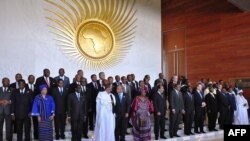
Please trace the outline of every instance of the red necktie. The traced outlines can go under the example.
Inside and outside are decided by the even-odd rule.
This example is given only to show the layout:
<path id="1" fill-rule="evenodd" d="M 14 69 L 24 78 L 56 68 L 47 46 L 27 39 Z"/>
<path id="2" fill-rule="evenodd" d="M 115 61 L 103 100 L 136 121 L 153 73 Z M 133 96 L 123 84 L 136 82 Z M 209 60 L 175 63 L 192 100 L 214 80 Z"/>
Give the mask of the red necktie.
<path id="1" fill-rule="evenodd" d="M 48 78 L 47 76 L 45 80 L 48 86 L 49 88 L 50 86 L 50 84 L 48 80 Z"/>

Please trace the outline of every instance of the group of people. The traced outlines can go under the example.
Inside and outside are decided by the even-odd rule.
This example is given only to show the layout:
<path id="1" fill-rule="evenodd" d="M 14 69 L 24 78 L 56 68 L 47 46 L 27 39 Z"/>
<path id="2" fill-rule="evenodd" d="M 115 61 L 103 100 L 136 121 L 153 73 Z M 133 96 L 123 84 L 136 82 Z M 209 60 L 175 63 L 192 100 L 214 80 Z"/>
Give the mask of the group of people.
<path id="1" fill-rule="evenodd" d="M 121 77 L 117 74 L 114 81 L 112 75 L 106 79 L 104 72 L 100 72 L 98 80 L 96 74 L 91 74 L 91 82 L 88 83 L 84 75 L 83 70 L 78 70 L 71 84 L 70 79 L 66 76 L 63 68 L 60 68 L 58 77 L 51 78 L 49 69 L 44 69 L 42 76 L 36 79 L 34 75 L 29 75 L 27 84 L 20 73 L 15 75 L 16 82 L 10 84 L 10 80 L 5 77 L 1 80 L 3 85 L 0 89 L 0 141 L 3 141 L 3 124 L 5 121 L 6 129 L 6 141 L 12 141 L 13 133 L 17 133 L 17 141 L 23 141 L 23 127 L 25 141 L 31 141 L 31 123 L 33 123 L 33 138 L 42 141 L 53 141 L 53 131 L 55 131 L 55 139 L 65 139 L 65 133 L 66 119 L 71 125 L 72 141 L 80 141 L 82 137 L 88 138 L 88 130 L 94 130 L 94 141 L 102 141 L 106 140 L 113 141 L 125 141 L 125 135 L 128 134 L 127 128 L 132 128 L 132 134 L 135 141 L 144 141 L 151 140 L 151 114 L 154 118 L 154 132 L 156 141 L 160 138 L 166 139 L 165 132 L 165 122 L 169 114 L 169 134 L 170 138 L 179 137 L 177 133 L 182 119 L 184 123 L 184 134 L 189 135 L 195 134 L 191 130 L 194 122 L 194 132 L 198 134 L 205 133 L 203 128 L 206 115 L 208 119 L 208 127 L 209 131 L 216 131 L 216 126 L 217 118 L 221 130 L 227 124 L 249 124 L 247 110 L 249 107 L 247 100 L 243 97 L 243 91 L 236 86 L 228 86 L 222 81 L 215 83 L 199 81 L 194 88 L 184 76 L 179 79 L 175 75 L 168 84 L 164 77 L 163 73 L 159 73 L 159 78 L 155 79 L 153 87 L 150 83 L 150 75 L 145 75 L 144 79 L 139 82 L 135 80 L 135 74 L 130 74 Z"/>

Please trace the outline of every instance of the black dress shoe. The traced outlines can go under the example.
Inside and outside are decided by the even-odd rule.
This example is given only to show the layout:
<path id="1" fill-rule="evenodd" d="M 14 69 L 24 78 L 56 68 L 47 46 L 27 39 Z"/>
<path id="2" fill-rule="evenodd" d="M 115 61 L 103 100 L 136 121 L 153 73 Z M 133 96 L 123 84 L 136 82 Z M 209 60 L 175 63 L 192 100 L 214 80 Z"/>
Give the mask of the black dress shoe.
<path id="1" fill-rule="evenodd" d="M 63 135 L 62 134 L 61 139 L 65 139 L 65 135 Z"/>
<path id="2" fill-rule="evenodd" d="M 194 133 L 190 132 L 190 135 L 194 135 Z"/>
<path id="3" fill-rule="evenodd" d="M 190 133 L 183 133 L 186 135 L 190 135 Z"/>
<path id="4" fill-rule="evenodd" d="M 164 129 L 164 131 L 169 131 L 166 129 Z"/>
<path id="5" fill-rule="evenodd" d="M 177 134 L 173 136 L 177 137 L 181 137 Z"/>
<path id="6" fill-rule="evenodd" d="M 56 140 L 59 140 L 60 136 L 61 135 L 56 135 Z"/>
<path id="7" fill-rule="evenodd" d="M 195 131 L 195 133 L 200 134 L 200 132 L 199 131 Z"/>
<path id="8" fill-rule="evenodd" d="M 125 135 L 126 134 L 127 135 L 131 134 L 126 131 Z"/>
<path id="9" fill-rule="evenodd" d="M 155 137 L 155 140 L 158 140 L 158 137 Z"/>
<path id="10" fill-rule="evenodd" d="M 90 138 L 86 135 L 84 135 L 83 138 L 87 139 Z"/>
<path id="11" fill-rule="evenodd" d="M 160 136 L 161 139 L 166 139 L 168 138 L 164 136 Z"/>
<path id="12" fill-rule="evenodd" d="M 201 133 L 207 133 L 205 131 L 201 131 Z"/>
<path id="13" fill-rule="evenodd" d="M 213 129 L 213 131 L 219 131 L 217 129 Z"/>

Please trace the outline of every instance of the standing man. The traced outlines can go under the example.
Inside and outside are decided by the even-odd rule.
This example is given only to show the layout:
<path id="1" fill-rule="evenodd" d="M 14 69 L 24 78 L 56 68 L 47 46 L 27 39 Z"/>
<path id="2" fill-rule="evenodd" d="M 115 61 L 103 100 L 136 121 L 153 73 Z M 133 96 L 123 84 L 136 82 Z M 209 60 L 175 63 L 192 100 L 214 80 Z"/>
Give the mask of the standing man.
<path id="1" fill-rule="evenodd" d="M 85 96 L 82 93 L 81 85 L 77 85 L 75 88 L 75 92 L 70 94 L 69 94 L 67 106 L 68 112 L 68 119 L 70 120 L 71 126 L 72 137 L 71 141 L 81 141 L 83 126 L 82 126 L 84 121 L 86 121 L 87 117 L 87 100 Z M 86 126 L 85 128 L 87 128 Z"/>
<path id="2" fill-rule="evenodd" d="M 214 90 L 212 86 L 210 86 L 209 88 L 209 92 L 210 93 L 206 94 L 205 99 L 207 109 L 208 121 L 208 127 L 209 131 L 218 131 L 214 128 L 216 127 L 216 123 L 218 112 L 218 107 L 217 107 L 218 105 L 217 98 L 214 94 L 214 92 L 213 94 Z"/>
<path id="3" fill-rule="evenodd" d="M 19 88 L 16 90 L 14 90 L 12 102 L 12 115 L 16 122 L 17 132 L 17 141 L 22 141 L 23 139 L 23 126 L 25 130 L 25 141 L 30 141 L 31 122 L 31 117 L 32 105 L 33 101 L 32 94 L 31 90 L 25 88 L 26 85 L 24 80 L 20 79 L 22 80 L 19 80 Z"/>
<path id="4" fill-rule="evenodd" d="M 203 129 L 205 116 L 205 109 L 206 105 L 204 95 L 202 91 L 203 89 L 202 84 L 199 83 L 197 86 L 195 92 L 194 90 L 194 95 L 195 111 L 195 129 L 194 127 L 195 133 L 205 133 Z M 199 127 L 200 131 L 198 131 L 198 129 Z"/>
<path id="5" fill-rule="evenodd" d="M 12 141 L 12 133 L 11 116 L 11 112 L 12 112 L 11 108 L 12 94 L 13 90 L 14 89 L 10 88 L 10 80 L 6 77 L 2 79 L 2 83 L 3 85 L 0 89 L 0 141 L 3 141 L 3 125 L 5 120 L 6 132 L 6 140 L 8 141 Z"/>
<path id="6" fill-rule="evenodd" d="M 48 94 L 51 95 L 52 93 L 53 88 L 57 85 L 56 84 L 55 80 L 51 77 L 50 76 L 50 70 L 48 69 L 44 69 L 43 72 L 43 76 L 42 76 L 38 78 L 37 78 L 35 86 L 39 87 L 41 85 L 45 84 L 47 86 L 48 90 Z"/>
<path id="7" fill-rule="evenodd" d="M 181 93 L 180 90 L 181 87 L 179 83 L 175 84 L 174 83 L 174 88 L 170 94 L 170 119 L 169 132 L 170 138 L 176 137 L 180 137 L 177 133 L 178 130 L 181 117 L 182 114 L 185 114 L 183 102 L 183 98 Z"/>
<path id="8" fill-rule="evenodd" d="M 167 85 L 168 85 L 167 81 L 164 77 L 164 74 L 163 73 L 159 73 L 159 78 L 155 80 L 154 85 L 155 87 L 157 85 L 157 81 L 161 81 L 164 88 L 164 93 L 167 98 L 167 91 L 168 93 L 167 89 Z"/>
<path id="9" fill-rule="evenodd" d="M 127 128 L 128 119 L 130 107 L 130 100 L 127 94 L 123 93 L 123 87 L 120 85 L 118 85 L 116 91 L 115 97 L 117 102 L 115 110 L 116 115 L 115 134 L 115 140 L 118 141 L 125 141 L 125 135 Z"/>
<path id="10" fill-rule="evenodd" d="M 105 73 L 104 72 L 100 72 L 99 75 L 99 80 L 97 80 L 99 91 L 104 91 L 105 89 L 105 85 L 103 81 L 105 80 Z"/>
<path id="11" fill-rule="evenodd" d="M 112 89 L 112 93 L 116 93 L 117 86 L 121 85 L 120 78 L 119 74 L 118 76 L 117 74 L 115 77 L 115 82 L 111 85 L 114 87 Z"/>
<path id="12" fill-rule="evenodd" d="M 62 79 L 64 82 L 64 87 L 68 89 L 70 84 L 70 80 L 66 75 L 65 77 L 65 72 L 64 68 L 60 68 L 59 71 L 59 76 L 58 76 L 54 78 L 57 83 L 59 79 Z"/>
<path id="13" fill-rule="evenodd" d="M 185 112 L 184 119 L 184 134 L 187 135 L 193 135 L 193 133 L 191 131 L 194 118 L 193 113 L 194 115 L 194 97 L 192 93 L 193 88 L 190 86 L 188 86 L 188 87 L 183 94 L 184 108 Z"/>
<path id="14" fill-rule="evenodd" d="M 121 84 L 123 88 L 123 93 L 125 93 L 129 96 L 130 102 L 132 100 L 131 89 L 132 88 L 128 85 L 127 80 L 128 79 L 124 76 L 121 77 L 122 83 L 123 84 Z"/>
<path id="15" fill-rule="evenodd" d="M 68 92 L 69 90 L 69 93 L 74 93 L 75 91 L 75 87 L 76 89 L 77 85 L 81 85 L 81 79 L 82 79 L 81 75 L 77 74 L 74 79 L 73 83 L 70 84 L 69 88 Z"/>
<path id="16" fill-rule="evenodd" d="M 11 84 L 10 83 L 10 87 L 14 89 L 18 89 L 19 88 L 18 81 L 22 79 L 22 75 L 19 73 L 18 72 L 15 76 L 15 80 L 17 81 Z"/>
<path id="17" fill-rule="evenodd" d="M 28 78 L 28 83 L 26 84 L 26 88 L 28 88 L 32 93 L 34 96 L 34 93 L 38 93 L 36 89 L 35 82 L 35 76 L 33 75 L 29 75 Z"/>
<path id="18" fill-rule="evenodd" d="M 133 84 L 134 84 L 136 91 L 140 90 L 139 89 L 139 84 L 135 79 L 135 75 L 133 74 L 131 74 Z"/>
<path id="19" fill-rule="evenodd" d="M 94 74 L 92 74 L 91 77 L 92 82 L 89 83 L 87 87 L 89 88 L 90 92 L 89 99 L 90 97 L 89 106 L 90 106 L 89 109 L 88 118 L 89 124 L 89 128 L 90 130 L 94 130 L 94 121 L 96 113 L 96 98 L 99 91 L 98 89 L 97 76 Z"/>
<path id="20" fill-rule="evenodd" d="M 164 139 L 168 139 L 164 136 L 165 126 L 165 122 L 166 108 L 167 104 L 166 106 L 166 101 L 164 93 L 164 89 L 163 85 L 158 85 L 157 88 L 157 92 L 155 93 L 154 94 L 153 102 L 154 106 L 155 113 L 154 114 L 155 122 L 154 126 L 155 140 L 158 140 L 159 134 L 159 129 L 160 131 L 160 138 Z"/>
<path id="21" fill-rule="evenodd" d="M 56 140 L 60 139 L 58 138 L 65 139 L 65 133 L 64 135 L 65 130 L 66 112 L 67 107 L 66 106 L 67 99 L 68 93 L 68 91 L 66 87 L 64 87 L 64 81 L 61 79 L 59 79 L 57 83 L 58 87 L 55 87 L 53 90 L 52 95 L 54 99 L 55 103 L 55 123 L 54 121 L 55 126 Z"/>
<path id="22" fill-rule="evenodd" d="M 226 88 L 223 87 L 222 90 L 221 87 L 223 86 L 220 84 L 219 83 L 219 88 L 220 90 L 221 88 L 221 92 L 219 90 L 218 97 L 219 112 L 219 116 L 220 115 L 218 120 L 220 127 L 220 129 L 224 129 L 224 125 L 229 123 L 230 109 L 230 104 L 228 99 L 226 95 L 227 91 L 226 92 Z"/>

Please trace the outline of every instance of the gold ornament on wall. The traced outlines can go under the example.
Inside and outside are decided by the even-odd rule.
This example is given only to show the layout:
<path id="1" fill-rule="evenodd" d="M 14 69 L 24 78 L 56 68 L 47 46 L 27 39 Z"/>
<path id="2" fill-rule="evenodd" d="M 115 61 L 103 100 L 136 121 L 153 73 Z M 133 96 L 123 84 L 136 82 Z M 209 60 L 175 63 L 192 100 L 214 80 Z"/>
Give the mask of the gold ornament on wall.
<path id="1" fill-rule="evenodd" d="M 51 32 L 56 35 L 56 39 L 61 47 L 62 52 L 69 56 L 69 58 L 76 62 L 83 67 L 96 70 L 106 69 L 118 64 L 127 54 L 133 42 L 135 36 L 136 20 L 135 15 L 136 11 L 134 8 L 136 0 L 44 0 L 52 6 L 52 7 L 45 10 L 49 12 L 51 16 L 45 17 L 50 21 L 49 26 L 53 29 Z"/>

